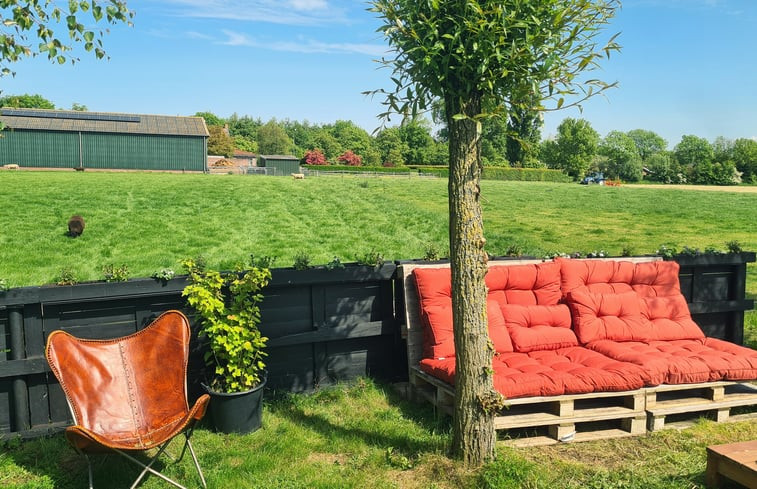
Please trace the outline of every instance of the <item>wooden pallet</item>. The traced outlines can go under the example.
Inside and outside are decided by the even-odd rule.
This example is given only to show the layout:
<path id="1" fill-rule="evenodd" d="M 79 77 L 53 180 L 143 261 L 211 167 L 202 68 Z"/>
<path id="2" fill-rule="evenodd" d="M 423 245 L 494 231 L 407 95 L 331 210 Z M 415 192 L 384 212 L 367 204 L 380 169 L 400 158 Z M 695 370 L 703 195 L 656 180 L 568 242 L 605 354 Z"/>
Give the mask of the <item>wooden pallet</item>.
<path id="1" fill-rule="evenodd" d="M 517 398 L 506 401 L 506 406 L 494 421 L 495 428 L 510 445 L 521 446 L 531 446 L 637 435 L 646 432 L 645 392 L 641 389 L 633 391 L 595 393 L 546 397 Z M 431 402 L 440 413 L 452 415 L 454 403 L 454 387 L 416 368 L 411 369 L 410 382 L 413 397 Z"/>
<path id="2" fill-rule="evenodd" d="M 715 422 L 738 421 L 757 417 L 757 385 L 749 382 L 712 382 L 708 383 L 673 385 L 663 385 L 646 389 L 646 395 L 647 427 L 649 431 L 655 431 L 666 428 L 684 428 L 689 426 L 701 416 L 709 414 Z M 753 408 L 752 412 L 736 415 L 731 411 L 735 408 Z"/>

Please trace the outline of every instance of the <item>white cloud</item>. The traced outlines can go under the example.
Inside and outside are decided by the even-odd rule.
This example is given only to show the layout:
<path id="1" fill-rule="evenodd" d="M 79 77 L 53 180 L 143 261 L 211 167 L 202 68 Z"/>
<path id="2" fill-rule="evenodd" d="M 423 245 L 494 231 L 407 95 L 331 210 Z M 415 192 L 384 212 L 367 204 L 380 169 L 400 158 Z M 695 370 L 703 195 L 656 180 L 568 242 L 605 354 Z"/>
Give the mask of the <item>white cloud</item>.
<path id="1" fill-rule="evenodd" d="M 387 50 L 386 46 L 378 44 L 352 43 L 327 43 L 310 39 L 303 39 L 283 41 L 262 41 L 250 37 L 244 34 L 228 30 L 223 30 L 223 32 L 228 38 L 220 43 L 231 46 L 243 46 L 287 52 L 304 53 L 345 54 L 360 54 L 378 57 L 386 54 Z"/>
<path id="2" fill-rule="evenodd" d="M 327 0 L 288 0 L 284 1 L 276 0 L 166 0 L 166 3 L 173 5 L 178 15 L 199 18 L 262 22 L 290 25 L 315 25 L 347 22 L 347 17 L 344 8 L 332 6 Z"/>

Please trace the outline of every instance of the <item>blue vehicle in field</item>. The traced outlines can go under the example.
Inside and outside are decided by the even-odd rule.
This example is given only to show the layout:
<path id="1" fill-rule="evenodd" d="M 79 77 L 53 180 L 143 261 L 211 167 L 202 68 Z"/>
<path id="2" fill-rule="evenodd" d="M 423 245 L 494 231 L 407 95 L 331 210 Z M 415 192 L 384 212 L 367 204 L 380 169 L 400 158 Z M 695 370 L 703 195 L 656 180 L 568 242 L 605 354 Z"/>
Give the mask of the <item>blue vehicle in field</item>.
<path id="1" fill-rule="evenodd" d="M 587 175 L 580 183 L 584 185 L 596 184 L 601 185 L 605 185 L 605 180 L 604 176 L 602 172 L 592 172 Z"/>

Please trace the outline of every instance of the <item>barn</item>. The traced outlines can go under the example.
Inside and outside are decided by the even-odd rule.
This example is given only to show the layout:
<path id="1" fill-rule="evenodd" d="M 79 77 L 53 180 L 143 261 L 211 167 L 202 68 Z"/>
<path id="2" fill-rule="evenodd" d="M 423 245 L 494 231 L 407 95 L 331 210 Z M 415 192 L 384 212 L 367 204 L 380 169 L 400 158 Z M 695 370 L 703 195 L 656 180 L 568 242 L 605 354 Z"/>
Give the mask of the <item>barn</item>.
<path id="1" fill-rule="evenodd" d="M 207 171 L 207 139 L 209 135 L 204 119 L 200 117 L 189 117 L 35 109 L 1 108 L 0 121 L 3 125 L 0 141 L 0 165 L 17 164 L 23 168 L 129 169 L 134 170 L 186 171 Z"/>

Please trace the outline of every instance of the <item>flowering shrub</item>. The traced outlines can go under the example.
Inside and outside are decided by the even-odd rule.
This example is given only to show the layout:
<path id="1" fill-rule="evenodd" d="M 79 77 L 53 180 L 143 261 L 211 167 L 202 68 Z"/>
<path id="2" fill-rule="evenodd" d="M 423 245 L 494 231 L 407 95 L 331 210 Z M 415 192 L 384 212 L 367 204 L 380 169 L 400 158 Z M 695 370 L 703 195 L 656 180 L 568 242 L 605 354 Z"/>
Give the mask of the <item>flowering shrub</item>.
<path id="1" fill-rule="evenodd" d="M 362 157 L 356 154 L 350 150 L 347 150 L 341 155 L 336 159 L 346 165 L 351 166 L 362 166 Z"/>
<path id="2" fill-rule="evenodd" d="M 317 149 L 307 150 L 303 158 L 305 164 L 312 165 L 326 165 L 327 163 L 326 159 L 322 151 L 316 148 Z"/>

